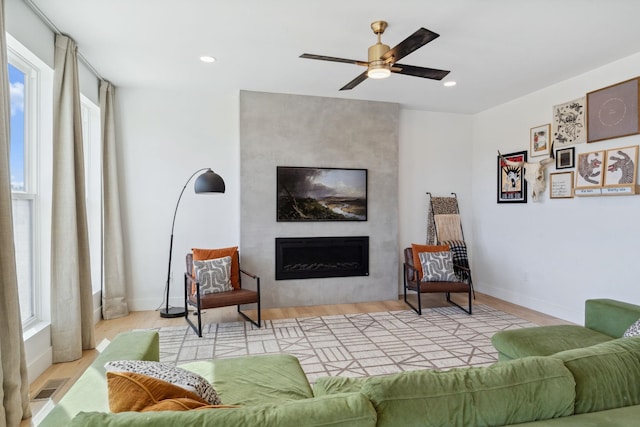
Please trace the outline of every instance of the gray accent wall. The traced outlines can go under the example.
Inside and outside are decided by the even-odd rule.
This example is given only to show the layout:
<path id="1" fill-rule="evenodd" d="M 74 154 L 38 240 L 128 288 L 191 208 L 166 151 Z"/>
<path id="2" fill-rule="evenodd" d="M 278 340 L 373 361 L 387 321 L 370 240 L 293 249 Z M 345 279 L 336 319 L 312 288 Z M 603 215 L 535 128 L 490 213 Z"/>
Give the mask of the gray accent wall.
<path id="1" fill-rule="evenodd" d="M 398 294 L 399 260 L 398 229 L 398 151 L 400 109 L 399 104 L 244 91 L 240 91 L 240 250 L 242 267 L 259 275 L 261 279 L 263 307 L 282 307 L 362 302 L 395 299 Z M 363 168 L 368 170 L 368 220 L 361 222 L 276 222 L 276 170 L 277 166 Z M 353 277 L 288 280 L 275 281 L 275 237 L 320 237 L 369 235 L 369 277 Z"/>

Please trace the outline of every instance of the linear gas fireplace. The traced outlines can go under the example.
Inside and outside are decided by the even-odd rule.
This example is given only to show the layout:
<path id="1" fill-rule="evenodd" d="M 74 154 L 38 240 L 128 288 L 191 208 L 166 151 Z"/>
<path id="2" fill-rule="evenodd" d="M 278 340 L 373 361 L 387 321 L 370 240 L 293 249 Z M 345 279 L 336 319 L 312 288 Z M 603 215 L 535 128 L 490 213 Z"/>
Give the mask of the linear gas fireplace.
<path id="1" fill-rule="evenodd" d="M 368 236 L 346 237 L 314 237 L 276 238 L 276 280 L 298 279 L 332 277 L 367 276 L 369 263 L 369 240 Z"/>

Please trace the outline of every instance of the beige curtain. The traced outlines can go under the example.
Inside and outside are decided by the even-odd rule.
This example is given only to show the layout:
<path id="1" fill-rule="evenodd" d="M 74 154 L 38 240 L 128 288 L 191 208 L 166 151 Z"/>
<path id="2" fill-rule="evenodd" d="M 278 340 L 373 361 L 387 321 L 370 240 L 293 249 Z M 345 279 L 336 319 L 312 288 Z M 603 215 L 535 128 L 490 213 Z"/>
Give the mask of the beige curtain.
<path id="1" fill-rule="evenodd" d="M 128 306 L 126 300 L 126 286 L 124 266 L 123 237 L 120 210 L 120 201 L 118 181 L 115 128 L 114 107 L 115 89 L 111 83 L 102 80 L 100 84 L 100 98 L 102 145 L 103 234 L 103 275 L 104 279 L 102 293 L 102 315 L 104 319 L 112 319 L 128 315 Z"/>
<path id="2" fill-rule="evenodd" d="M 92 286 L 90 272 L 88 229 L 86 215 L 84 164 L 80 101 L 77 66 L 77 48 L 74 41 L 64 35 L 57 35 L 55 43 L 54 73 L 53 176 L 52 206 L 51 299 L 53 363 L 76 360 L 82 357 L 82 350 L 95 347 L 93 319 Z"/>
<path id="3" fill-rule="evenodd" d="M 28 394 L 29 388 L 19 304 L 13 229 L 12 201 L 9 166 L 10 134 L 10 118 L 7 52 L 6 49 L 4 0 L 0 0 L 0 151 L 0 332 L 0 378 L 2 385 L 0 392 L 0 399 L 3 403 L 0 414 L 0 426 L 20 426 L 20 419 L 31 417 Z"/>

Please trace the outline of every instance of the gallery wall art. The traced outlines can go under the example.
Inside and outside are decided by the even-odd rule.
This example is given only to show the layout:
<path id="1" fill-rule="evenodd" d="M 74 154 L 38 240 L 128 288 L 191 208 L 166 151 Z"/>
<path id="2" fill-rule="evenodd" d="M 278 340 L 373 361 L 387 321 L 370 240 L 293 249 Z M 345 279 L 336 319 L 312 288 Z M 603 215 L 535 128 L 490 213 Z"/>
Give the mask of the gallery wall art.
<path id="1" fill-rule="evenodd" d="M 608 186 L 629 185 L 635 185 L 637 172 L 638 145 L 637 146 L 625 147 L 607 150 L 605 157 L 605 170 L 604 185 Z"/>
<path id="2" fill-rule="evenodd" d="M 587 141 L 586 112 L 586 97 L 582 97 L 563 104 L 557 105 L 553 107 L 553 144 L 556 149 L 561 147 L 583 143 Z"/>
<path id="3" fill-rule="evenodd" d="M 588 124 L 588 142 L 593 142 L 640 133 L 639 120 L 638 96 L 640 79 L 636 78 L 594 91 L 587 94 Z"/>
<path id="4" fill-rule="evenodd" d="M 538 126 L 530 129 L 530 155 L 533 157 L 547 155 L 549 154 L 550 147 L 551 141 L 551 124 L 546 124 L 544 125 Z"/>
<path id="5" fill-rule="evenodd" d="M 527 184 L 523 175 L 524 171 L 522 166 L 518 166 L 508 165 L 504 160 L 515 162 L 526 162 L 527 158 L 527 151 L 521 151 L 507 154 L 497 157 L 498 186 L 497 199 L 498 203 L 527 203 Z"/>

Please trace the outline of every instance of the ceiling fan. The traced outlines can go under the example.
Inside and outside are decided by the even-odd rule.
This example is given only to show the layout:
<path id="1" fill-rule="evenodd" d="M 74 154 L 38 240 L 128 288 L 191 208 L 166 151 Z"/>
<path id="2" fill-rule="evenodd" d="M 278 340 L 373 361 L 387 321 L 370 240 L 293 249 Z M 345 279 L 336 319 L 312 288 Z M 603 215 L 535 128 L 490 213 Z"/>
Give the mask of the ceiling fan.
<path id="1" fill-rule="evenodd" d="M 378 36 L 378 42 L 368 48 L 368 62 L 306 53 L 299 56 L 303 58 L 346 63 L 354 64 L 367 67 L 368 69 L 339 90 L 350 90 L 368 78 L 379 79 L 389 77 L 391 73 L 395 73 L 437 80 L 444 78 L 450 71 L 406 65 L 397 63 L 399 60 L 440 36 L 439 35 L 422 27 L 393 48 L 381 43 L 381 37 L 388 25 L 386 21 L 376 21 L 371 24 L 372 31 Z"/>

